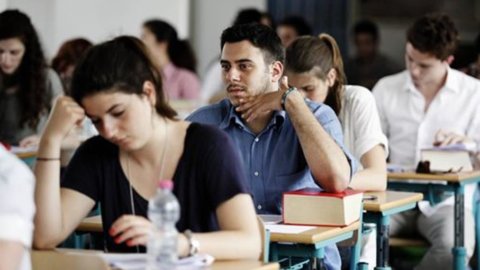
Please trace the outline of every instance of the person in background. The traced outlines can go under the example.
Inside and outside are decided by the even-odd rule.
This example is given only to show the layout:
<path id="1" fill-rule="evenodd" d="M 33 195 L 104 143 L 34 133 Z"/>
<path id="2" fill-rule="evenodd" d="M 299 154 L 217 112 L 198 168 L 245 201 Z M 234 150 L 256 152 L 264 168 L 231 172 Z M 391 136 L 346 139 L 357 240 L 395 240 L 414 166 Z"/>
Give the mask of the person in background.
<path id="1" fill-rule="evenodd" d="M 476 57 L 475 61 L 468 65 L 463 71 L 467 74 L 478 79 L 480 79 L 480 35 L 479 33 L 475 40 L 474 47 L 476 55 Z"/>
<path id="2" fill-rule="evenodd" d="M 82 38 L 76 38 L 74 39 L 68 40 L 61 45 L 56 55 L 53 59 L 51 63 L 51 67 L 56 71 L 60 78 L 63 84 L 65 94 L 70 95 L 70 85 L 73 74 L 75 67 L 81 58 L 89 48 L 93 46 L 91 42 L 86 39 Z"/>
<path id="3" fill-rule="evenodd" d="M 156 64 L 162 75 L 162 81 L 166 90 L 167 97 L 171 100 L 181 99 L 196 100 L 200 94 L 200 82 L 195 72 L 196 64 L 196 57 L 188 41 L 179 39 L 176 30 L 168 23 L 161 20 L 153 19 L 144 22 L 142 29 L 141 39 L 145 44 L 154 58 Z"/>
<path id="4" fill-rule="evenodd" d="M 363 20 L 356 23 L 353 30 L 353 34 L 355 49 L 355 56 L 348 59 L 345 64 L 345 69 L 347 80 L 351 84 L 364 86 L 370 90 L 380 78 L 387 76 L 400 71 L 401 67 L 388 57 L 382 54 L 379 50 L 380 37 L 377 25 L 373 22 L 369 20 Z"/>
<path id="5" fill-rule="evenodd" d="M 458 40 L 458 32 L 451 18 L 443 14 L 428 14 L 416 20 L 408 29 L 405 51 L 406 70 L 381 79 L 372 90 L 376 99 L 383 131 L 388 136 L 390 152 L 389 159 L 391 163 L 414 169 L 420 158 L 420 153 L 422 149 L 453 144 L 477 144 L 472 148 L 477 149 L 480 141 L 480 81 L 450 67 Z M 445 192 L 438 195 L 439 203 L 433 206 L 427 201 L 418 202 L 418 209 L 391 216 L 390 235 L 413 236 L 420 234 L 431 244 L 416 269 L 452 269 L 453 265 L 452 249 L 454 242 L 454 204 L 452 193 Z M 472 206 L 476 185 L 465 185 L 465 193 L 464 232 L 465 266 L 474 251 L 475 242 L 474 221 Z"/>
<path id="6" fill-rule="evenodd" d="M 47 66 L 37 33 L 29 17 L 19 10 L 6 10 L 0 13 L 0 141 L 11 145 L 32 146 L 38 144 L 39 136 L 42 130 L 54 99 L 63 93 L 62 86 L 57 74 Z"/>
<path id="7" fill-rule="evenodd" d="M 60 97 L 56 102 L 40 142 L 35 173 L 38 183 L 36 190 L 37 213 L 35 224 L 34 245 L 40 249 L 53 248 L 70 235 L 96 204 L 100 202 L 105 242 L 105 249 L 111 252 L 143 252 L 153 225 L 147 218 L 148 200 L 155 195 L 158 181 L 162 179 L 172 179 L 174 184 L 173 192 L 179 201 L 181 212 L 177 227 L 179 232 L 192 230 L 191 238 L 187 232 L 178 235 L 178 251 L 180 256 L 193 255 L 197 252 L 210 254 L 217 259 L 259 259 L 261 247 L 260 231 L 239 156 L 228 136 L 215 127 L 188 122 L 176 119 L 176 113 L 167 103 L 160 76 L 144 44 L 138 38 L 123 36 L 92 47 L 76 68 L 72 82 L 72 97 Z M 70 162 L 60 184 L 59 165 L 60 145 L 72 128 L 86 116 L 90 117 L 100 135 L 89 139 L 81 145 Z"/>
<path id="8" fill-rule="evenodd" d="M 336 113 L 341 123 L 345 146 L 361 164 L 360 168 L 352 177 L 349 187 L 356 190 L 373 191 L 384 191 L 386 187 L 386 159 L 388 155 L 388 142 L 382 131 L 374 97 L 369 90 L 361 86 L 347 85 L 343 69 L 343 63 L 339 48 L 334 38 L 327 34 L 322 34 L 318 37 L 312 36 L 299 37 L 286 49 L 285 73 L 289 80 L 290 85 L 297 88 L 306 98 L 319 103 L 323 103 L 331 107 Z M 372 269 L 375 264 L 376 245 L 374 232 L 370 232 L 369 237 L 364 237 L 362 253 L 360 261 L 367 262 Z"/>
<path id="9" fill-rule="evenodd" d="M 312 35 L 313 33 L 312 29 L 308 22 L 303 18 L 299 16 L 289 16 L 284 19 L 277 25 L 276 30 L 281 40 L 284 47 L 288 47 L 294 40 L 300 36 L 307 35 Z"/>
<path id="10" fill-rule="evenodd" d="M 278 36 L 273 29 L 263 25 L 253 23 L 232 26 L 223 31 L 221 38 L 221 58 L 222 76 L 225 82 L 227 98 L 218 103 L 201 108 L 189 116 L 187 120 L 217 126 L 229 134 L 234 141 L 241 155 L 258 214 L 281 214 L 282 192 L 305 188 L 321 188 L 329 192 L 340 192 L 347 188 L 351 175 L 355 170 L 354 163 L 348 153 L 344 149 L 340 123 L 330 107 L 305 101 L 302 95 L 295 88 L 289 89 L 286 77 L 281 81 L 284 69 L 284 49 Z M 338 249 L 334 245 L 326 247 L 325 263 L 329 269 L 338 269 L 340 265 Z"/>
<path id="11" fill-rule="evenodd" d="M 31 246 L 34 227 L 33 222 L 35 212 L 34 193 L 35 180 L 31 171 L 25 164 L 10 153 L 0 144 L 0 269 L 5 270 L 27 270 L 31 269 L 30 254 L 29 250 Z"/>
<path id="12" fill-rule="evenodd" d="M 226 97 L 224 89 L 225 85 L 221 76 L 221 68 L 218 63 L 220 56 L 217 56 L 209 65 L 206 70 L 202 84 L 201 97 L 202 105 L 217 103 Z M 254 8 L 246 8 L 248 9 L 243 9 L 238 12 L 232 24 L 232 25 L 236 25 L 252 23 L 257 23 L 265 25 L 273 28 L 273 21 L 269 13 L 260 11 Z"/>

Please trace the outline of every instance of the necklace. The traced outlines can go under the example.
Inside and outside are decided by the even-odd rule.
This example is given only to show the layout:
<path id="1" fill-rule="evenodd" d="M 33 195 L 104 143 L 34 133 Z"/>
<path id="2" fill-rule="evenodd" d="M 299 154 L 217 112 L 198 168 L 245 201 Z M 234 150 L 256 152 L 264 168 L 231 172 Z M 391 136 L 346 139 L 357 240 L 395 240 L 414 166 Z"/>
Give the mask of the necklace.
<path id="1" fill-rule="evenodd" d="M 135 207 L 133 197 L 133 189 L 130 178 L 130 160 L 128 152 L 127 153 L 126 167 L 127 175 L 127 179 L 129 183 L 130 202 L 132 215 L 136 215 Z M 164 119 L 166 118 L 161 118 L 163 119 L 165 123 L 164 134 L 165 141 L 164 142 L 164 146 L 162 152 L 161 164 L 160 171 L 160 179 L 162 179 L 163 175 L 166 153 L 166 149 L 168 145 L 168 134 L 167 130 L 168 128 L 168 124 L 167 120 Z M 139 247 L 140 246 L 136 245 L 136 253 L 140 253 Z"/>

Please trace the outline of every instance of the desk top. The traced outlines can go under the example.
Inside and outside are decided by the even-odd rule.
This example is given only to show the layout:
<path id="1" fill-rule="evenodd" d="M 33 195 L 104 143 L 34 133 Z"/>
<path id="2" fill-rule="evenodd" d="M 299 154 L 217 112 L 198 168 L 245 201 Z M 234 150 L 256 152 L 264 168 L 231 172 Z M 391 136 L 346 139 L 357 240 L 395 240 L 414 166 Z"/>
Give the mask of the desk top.
<path id="1" fill-rule="evenodd" d="M 83 250 L 56 250 L 44 251 L 32 250 L 32 270 L 62 270 L 66 269 L 73 270 L 81 270 L 85 269 L 94 270 L 112 270 L 103 259 L 96 255 L 97 251 Z M 229 261 L 216 261 L 207 269 L 216 270 L 278 270 L 279 266 L 278 263 L 267 263 L 267 264 L 254 260 L 233 260 Z"/>
<path id="2" fill-rule="evenodd" d="M 293 234 L 295 233 L 281 233 L 271 232 L 270 237 L 270 242 L 292 242 L 297 243 L 312 244 L 332 238 L 340 235 L 344 233 L 351 232 L 358 229 L 360 225 L 359 220 L 345 227 L 331 227 L 324 226 L 318 227 L 308 230 L 304 232 Z"/>
<path id="3" fill-rule="evenodd" d="M 423 193 L 405 192 L 392 191 L 386 190 L 388 191 L 370 192 L 365 192 L 363 196 L 367 196 L 371 195 L 377 198 L 374 200 L 364 200 L 364 210 L 375 212 L 382 212 L 394 208 L 403 206 L 408 204 L 417 202 L 423 199 Z"/>
<path id="4" fill-rule="evenodd" d="M 480 171 L 473 171 L 471 172 L 450 173 L 442 174 L 427 174 L 411 172 L 388 173 L 387 176 L 388 180 L 400 181 L 411 180 L 411 179 L 418 180 L 434 181 L 436 180 L 456 183 L 472 179 L 473 178 L 480 177 Z"/>

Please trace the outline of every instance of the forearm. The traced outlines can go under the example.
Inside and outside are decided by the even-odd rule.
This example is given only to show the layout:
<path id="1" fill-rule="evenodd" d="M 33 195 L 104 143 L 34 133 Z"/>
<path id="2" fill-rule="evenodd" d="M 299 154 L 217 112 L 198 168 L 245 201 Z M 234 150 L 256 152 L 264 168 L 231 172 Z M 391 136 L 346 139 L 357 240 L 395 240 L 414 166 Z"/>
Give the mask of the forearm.
<path id="1" fill-rule="evenodd" d="M 259 258 L 261 250 L 261 244 L 259 240 L 258 233 L 250 233 L 246 231 L 217 231 L 219 232 L 201 233 L 196 233 L 192 236 L 199 241 L 199 252 L 202 253 L 210 254 L 218 260 L 244 259 L 253 259 L 257 260 Z M 182 233 L 179 237 L 179 255 L 182 256 L 188 255 L 189 246 L 185 236 Z"/>
<path id="2" fill-rule="evenodd" d="M 26 248 L 19 242 L 10 241 L 4 240 L 0 240 L 0 270 L 12 270 L 19 269 L 19 266 L 22 260 L 22 257 L 24 253 Z"/>
<path id="3" fill-rule="evenodd" d="M 353 175 L 349 187 L 356 190 L 371 191 L 385 191 L 387 186 L 386 179 L 386 170 L 382 171 L 374 168 L 370 168 L 359 171 Z"/>
<path id="4" fill-rule="evenodd" d="M 35 200 L 37 208 L 35 219 L 34 245 L 39 248 L 48 248 L 56 245 L 62 231 L 60 185 L 60 160 L 37 160 L 35 167 L 35 176 L 37 180 L 35 191 Z M 37 158 L 60 158 L 60 140 L 49 140 L 47 136 L 43 136 L 40 142 Z"/>
<path id="5" fill-rule="evenodd" d="M 339 192 L 347 188 L 350 176 L 350 166 L 344 152 L 324 129 L 309 109 L 299 91 L 294 91 L 288 97 L 285 104 L 285 107 L 295 129 L 307 162 L 309 167 L 316 182 L 327 191 L 332 192 Z"/>

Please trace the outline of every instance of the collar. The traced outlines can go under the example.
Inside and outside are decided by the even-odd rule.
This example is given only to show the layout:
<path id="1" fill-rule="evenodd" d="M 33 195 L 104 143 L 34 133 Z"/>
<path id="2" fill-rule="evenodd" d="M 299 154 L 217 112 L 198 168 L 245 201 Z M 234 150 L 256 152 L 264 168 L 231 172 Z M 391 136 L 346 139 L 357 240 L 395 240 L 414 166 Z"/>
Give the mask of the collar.
<path id="1" fill-rule="evenodd" d="M 228 103 L 226 118 L 225 116 L 219 126 L 221 129 L 225 129 L 235 124 L 241 128 L 241 129 L 245 129 L 248 130 L 248 128 L 245 124 L 244 122 L 235 110 L 235 107 L 231 104 L 229 100 L 227 98 L 226 102 Z M 272 126 L 278 128 L 284 123 L 286 116 L 286 112 L 282 110 L 283 111 L 276 111 L 274 112 L 270 121 L 266 128 L 267 129 Z"/>
<path id="2" fill-rule="evenodd" d="M 443 89 L 455 93 L 459 92 L 460 90 L 458 86 L 459 80 L 459 76 L 449 67 L 451 66 L 447 66 L 447 77 L 445 82 L 439 92 L 443 92 Z M 407 79 L 406 78 L 405 83 L 403 89 L 406 91 L 414 92 L 418 92 L 418 90 L 413 83 L 412 79 L 408 70 L 405 70 Z"/>

